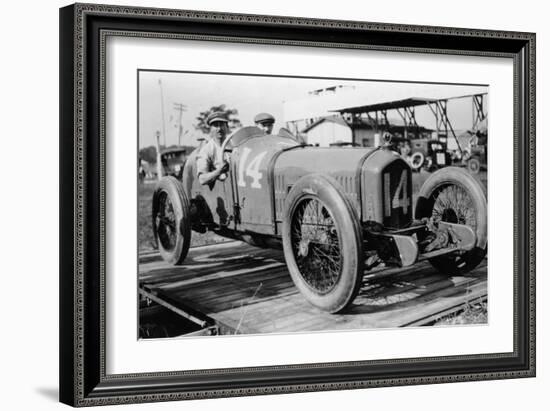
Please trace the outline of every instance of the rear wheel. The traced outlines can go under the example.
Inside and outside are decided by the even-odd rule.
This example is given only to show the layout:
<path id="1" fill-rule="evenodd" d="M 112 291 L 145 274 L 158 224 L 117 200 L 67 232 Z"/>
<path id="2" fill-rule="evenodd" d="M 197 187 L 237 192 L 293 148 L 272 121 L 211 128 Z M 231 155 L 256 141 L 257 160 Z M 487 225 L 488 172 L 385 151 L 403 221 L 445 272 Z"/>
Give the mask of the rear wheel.
<path id="1" fill-rule="evenodd" d="M 435 258 L 429 260 L 432 265 L 441 272 L 452 274 L 461 274 L 471 271 L 482 261 L 486 254 L 487 244 L 487 199 L 483 188 L 479 181 L 463 169 L 455 167 L 448 167 L 439 170 L 433 174 L 426 180 L 419 193 L 416 208 L 416 219 L 431 218 L 436 225 L 440 221 L 466 225 L 473 229 L 476 235 L 476 245 L 473 249 Z"/>
<path id="2" fill-rule="evenodd" d="M 481 164 L 479 158 L 475 157 L 471 157 L 467 162 L 467 167 L 469 172 L 473 174 L 477 174 L 480 172 L 481 168 Z"/>
<path id="3" fill-rule="evenodd" d="M 176 178 L 169 176 L 161 179 L 157 186 L 153 195 L 152 210 L 152 216 L 153 232 L 161 255 L 164 260 L 171 264 L 177 265 L 182 264 L 189 250 L 191 236 L 190 207 L 189 201 L 181 183 Z"/>
<path id="4" fill-rule="evenodd" d="M 282 236 L 285 257 L 290 274 L 296 286 L 310 303 L 323 310 L 333 313 L 341 311 L 350 305 L 357 294 L 361 283 L 363 272 L 362 237 L 359 221 L 355 211 L 334 180 L 324 175 L 315 174 L 303 177 L 294 186 L 286 199 Z"/>

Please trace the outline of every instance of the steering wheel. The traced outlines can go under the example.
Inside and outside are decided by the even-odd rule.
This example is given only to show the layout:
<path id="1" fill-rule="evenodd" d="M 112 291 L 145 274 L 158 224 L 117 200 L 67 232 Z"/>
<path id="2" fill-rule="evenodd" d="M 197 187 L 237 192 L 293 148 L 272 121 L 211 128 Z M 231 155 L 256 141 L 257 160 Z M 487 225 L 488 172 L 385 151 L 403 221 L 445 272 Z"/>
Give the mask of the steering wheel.
<path id="1" fill-rule="evenodd" d="M 223 156 L 226 151 L 230 151 L 229 150 L 227 147 L 228 144 L 235 135 L 238 132 L 234 132 L 227 136 L 221 146 L 220 157 L 222 157 L 217 160 L 223 161 Z"/>
<path id="2" fill-rule="evenodd" d="M 218 160 L 219 165 L 224 163 L 224 156 L 225 152 L 230 150 L 227 147 L 227 145 L 232 138 L 233 138 L 236 133 L 236 131 L 228 136 L 227 137 L 222 144 Z M 223 181 L 227 179 L 227 173 L 223 173 L 217 178 L 221 181 Z"/>

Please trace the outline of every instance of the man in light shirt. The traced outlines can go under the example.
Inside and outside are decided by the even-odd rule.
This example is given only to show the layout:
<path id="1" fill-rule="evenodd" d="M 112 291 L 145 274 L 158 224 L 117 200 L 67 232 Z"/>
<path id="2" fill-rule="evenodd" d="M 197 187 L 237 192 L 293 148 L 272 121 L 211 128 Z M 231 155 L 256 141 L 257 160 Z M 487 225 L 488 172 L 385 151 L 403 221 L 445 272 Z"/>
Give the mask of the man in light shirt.
<path id="1" fill-rule="evenodd" d="M 207 118 L 207 124 L 210 128 L 210 139 L 199 151 L 196 162 L 197 176 L 201 185 L 213 185 L 216 180 L 225 180 L 229 166 L 228 162 L 223 159 L 223 154 L 221 151 L 221 147 L 229 131 L 227 115 L 222 112 L 213 112 Z"/>

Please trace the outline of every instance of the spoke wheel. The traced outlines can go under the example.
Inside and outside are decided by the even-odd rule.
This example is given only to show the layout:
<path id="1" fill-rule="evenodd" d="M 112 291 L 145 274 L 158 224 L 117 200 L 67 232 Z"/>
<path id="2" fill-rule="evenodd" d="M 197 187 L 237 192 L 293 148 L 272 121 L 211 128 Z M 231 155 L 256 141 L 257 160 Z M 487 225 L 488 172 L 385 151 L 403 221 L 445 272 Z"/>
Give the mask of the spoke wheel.
<path id="1" fill-rule="evenodd" d="M 466 251 L 458 251 L 452 254 L 434 258 L 428 261 L 440 272 L 454 275 L 467 273 L 475 268 L 485 257 L 487 248 L 487 199 L 483 188 L 476 178 L 463 169 L 455 167 L 447 167 L 437 171 L 428 178 L 420 190 L 416 206 L 416 219 L 432 218 L 436 225 L 439 221 L 466 225 L 472 228 L 476 235 L 476 245 L 473 249 Z"/>
<path id="2" fill-rule="evenodd" d="M 449 185 L 440 188 L 433 195 L 433 204 L 432 216 L 435 222 L 443 221 L 444 222 L 467 225 L 476 231 L 477 225 L 475 210 L 475 203 L 466 189 L 460 186 L 454 185 Z"/>
<path id="3" fill-rule="evenodd" d="M 293 187 L 286 198 L 283 216 L 282 236 L 285 258 L 289 272 L 297 288 L 311 304 L 325 311 L 333 313 L 343 311 L 352 303 L 359 289 L 363 273 L 362 233 L 357 213 L 343 193 L 335 180 L 327 176 L 319 174 L 312 174 L 302 177 Z"/>
<path id="4" fill-rule="evenodd" d="M 291 239 L 295 259 L 302 276 L 309 287 L 314 291 L 322 295 L 331 291 L 337 283 L 342 271 L 342 262 L 339 237 L 333 218 L 324 204 L 316 198 L 310 197 L 302 200 L 298 205 L 292 220 Z"/>

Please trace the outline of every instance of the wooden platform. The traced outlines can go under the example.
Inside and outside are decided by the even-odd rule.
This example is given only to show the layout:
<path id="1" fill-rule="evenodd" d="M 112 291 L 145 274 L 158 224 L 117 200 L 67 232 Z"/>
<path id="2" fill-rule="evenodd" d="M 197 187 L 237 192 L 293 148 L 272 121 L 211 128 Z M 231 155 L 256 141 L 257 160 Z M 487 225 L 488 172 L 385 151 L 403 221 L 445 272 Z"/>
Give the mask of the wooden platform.
<path id="1" fill-rule="evenodd" d="M 404 269 L 382 269 L 375 272 L 366 272 L 362 288 L 352 307 L 344 314 L 333 315 L 323 312 L 308 304 L 294 286 L 284 262 L 282 251 L 261 249 L 239 242 L 230 242 L 222 244 L 191 249 L 184 266 L 174 267 L 164 263 L 157 253 L 140 255 L 139 276 L 140 286 L 153 292 L 157 292 L 203 316 L 207 316 L 222 326 L 226 333 L 278 333 L 325 330 L 360 329 L 422 325 L 461 307 L 467 302 L 487 299 L 487 270 L 486 261 L 466 276 L 454 277 L 438 273 L 426 262 Z"/>

